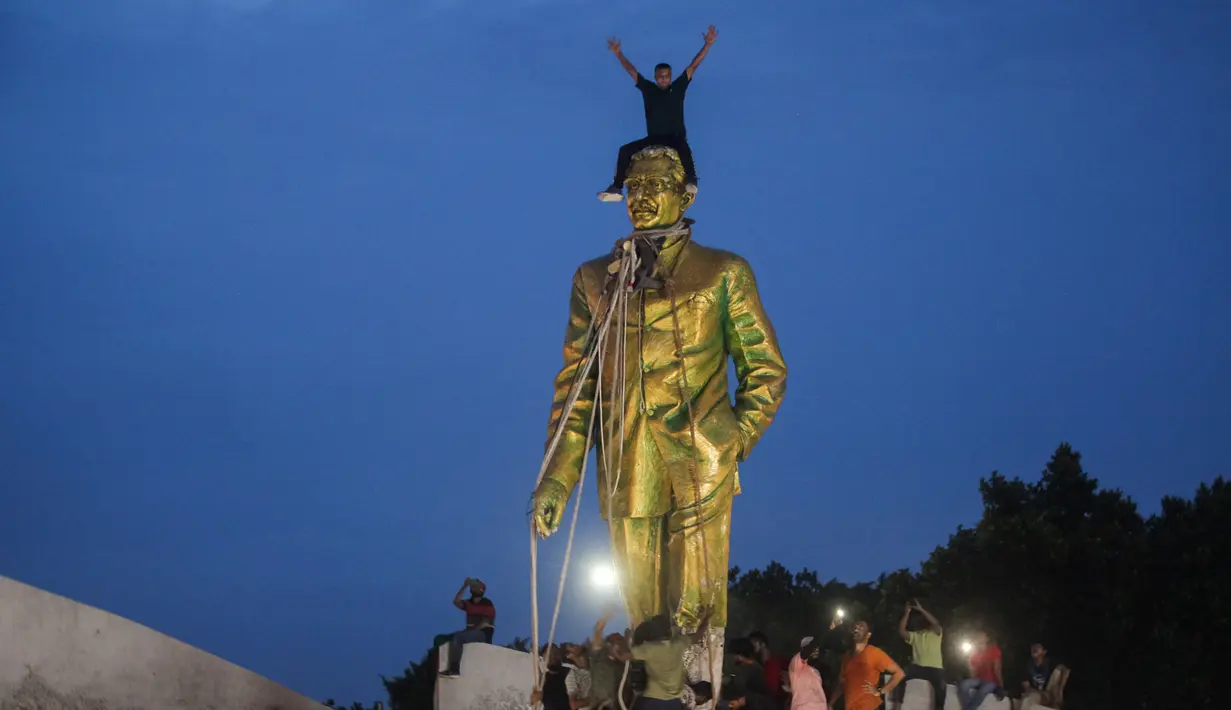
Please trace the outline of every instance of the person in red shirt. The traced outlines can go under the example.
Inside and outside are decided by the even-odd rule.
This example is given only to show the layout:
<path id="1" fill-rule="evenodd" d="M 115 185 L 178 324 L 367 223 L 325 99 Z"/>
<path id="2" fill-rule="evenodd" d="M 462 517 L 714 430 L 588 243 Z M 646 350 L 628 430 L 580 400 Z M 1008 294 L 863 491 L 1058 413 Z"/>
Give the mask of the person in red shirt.
<path id="1" fill-rule="evenodd" d="M 958 686 L 958 694 L 963 710 L 977 710 L 987 695 L 994 693 L 998 695 L 1003 692 L 1002 655 L 999 646 L 990 643 L 986 632 L 981 630 L 975 633 L 973 640 L 973 648 L 968 660 L 971 677 L 961 681 Z"/>
<path id="2" fill-rule="evenodd" d="M 857 620 L 852 627 L 853 650 L 844 655 L 841 668 L 840 681 L 829 706 L 835 705 L 838 699 L 845 696 L 846 700 L 845 710 L 876 710 L 893 689 L 904 680 L 905 673 L 885 652 L 869 643 L 872 631 L 870 623 L 865 620 Z M 878 687 L 882 672 L 891 672 L 892 679 L 883 687 Z"/>
<path id="3" fill-rule="evenodd" d="M 787 660 L 771 653 L 768 636 L 759 631 L 754 631 L 747 637 L 752 643 L 758 659 L 763 667 L 768 692 L 776 707 L 785 707 L 786 693 L 783 688 L 785 673 L 787 669 Z"/>
<path id="4" fill-rule="evenodd" d="M 466 628 L 454 634 L 449 645 L 449 662 L 445 671 L 441 672 L 441 677 L 452 677 L 458 675 L 464 645 L 470 643 L 491 643 L 494 635 L 495 608 L 491 600 L 485 597 L 486 585 L 477 578 L 467 578 L 455 596 L 453 605 L 466 613 Z M 467 600 L 462 597 L 468 588 L 471 596 Z"/>

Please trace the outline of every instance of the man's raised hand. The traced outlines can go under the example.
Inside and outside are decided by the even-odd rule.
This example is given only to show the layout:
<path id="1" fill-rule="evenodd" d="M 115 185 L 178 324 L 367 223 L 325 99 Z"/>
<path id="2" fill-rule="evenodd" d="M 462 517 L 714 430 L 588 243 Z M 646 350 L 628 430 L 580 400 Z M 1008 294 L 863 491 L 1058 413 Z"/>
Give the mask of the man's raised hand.
<path id="1" fill-rule="evenodd" d="M 703 36 L 705 44 L 710 45 L 714 43 L 718 35 L 716 28 L 711 24 Z"/>
<path id="2" fill-rule="evenodd" d="M 621 43 L 616 37 L 612 37 L 607 40 L 608 48 L 613 54 L 619 54 L 621 50 Z"/>

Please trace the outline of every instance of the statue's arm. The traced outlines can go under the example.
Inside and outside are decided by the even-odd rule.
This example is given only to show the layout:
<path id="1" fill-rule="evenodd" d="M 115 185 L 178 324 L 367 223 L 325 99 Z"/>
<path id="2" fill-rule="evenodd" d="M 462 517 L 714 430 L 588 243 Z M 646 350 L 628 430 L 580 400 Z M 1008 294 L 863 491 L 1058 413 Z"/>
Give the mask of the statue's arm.
<path id="1" fill-rule="evenodd" d="M 738 460 L 744 460 L 771 423 L 785 394 L 787 367 L 781 353 L 774 329 L 762 305 L 753 271 L 746 261 L 737 257 L 726 275 L 726 311 L 724 321 L 724 336 L 727 349 L 735 365 L 738 386 L 735 394 L 734 409 L 743 437 L 743 446 Z"/>
<path id="2" fill-rule="evenodd" d="M 586 291 L 583 273 L 580 268 L 574 276 L 563 353 L 564 364 L 555 379 L 553 402 L 548 429 L 548 447 L 555 435 L 571 392 L 575 386 L 580 389 L 577 399 L 564 421 L 564 429 L 544 475 L 544 480 L 553 479 L 570 492 L 578 481 L 582 461 L 588 452 L 586 448 L 587 430 L 593 409 L 596 378 L 594 368 L 584 381 L 578 381 L 578 373 L 584 366 L 584 355 L 592 317 Z"/>

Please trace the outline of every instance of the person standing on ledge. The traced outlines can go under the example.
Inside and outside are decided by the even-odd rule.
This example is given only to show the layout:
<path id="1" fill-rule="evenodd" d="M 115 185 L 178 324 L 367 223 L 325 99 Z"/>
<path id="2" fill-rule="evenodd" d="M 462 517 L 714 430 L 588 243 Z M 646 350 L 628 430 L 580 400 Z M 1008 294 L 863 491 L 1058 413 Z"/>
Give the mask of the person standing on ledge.
<path id="1" fill-rule="evenodd" d="M 905 681 L 895 688 L 895 698 L 900 704 L 904 698 L 906 682 L 912 679 L 921 679 L 929 682 L 933 690 L 933 709 L 944 710 L 947 691 L 942 654 L 943 628 L 939 621 L 915 600 L 907 603 L 898 626 L 898 634 L 911 647 L 912 663 L 905 671 Z M 926 627 L 910 629 L 911 610 L 920 612 L 926 623 Z"/>
<path id="2" fill-rule="evenodd" d="M 617 202 L 623 199 L 624 182 L 631 157 L 642 149 L 656 145 L 672 148 L 677 152 L 684 167 L 686 191 L 696 194 L 697 180 L 692 152 L 687 142 L 684 115 L 684 103 L 686 92 L 694 73 L 706 56 L 717 35 L 715 27 L 710 25 L 704 35 L 704 45 L 681 76 L 673 80 L 671 66 L 663 62 L 655 66 L 653 82 L 646 80 L 622 53 L 620 40 L 614 38 L 608 39 L 608 47 L 615 55 L 624 69 L 634 80 L 643 97 L 646 122 L 647 137 L 622 146 L 619 152 L 615 174 L 612 184 L 597 196 L 604 202 Z"/>

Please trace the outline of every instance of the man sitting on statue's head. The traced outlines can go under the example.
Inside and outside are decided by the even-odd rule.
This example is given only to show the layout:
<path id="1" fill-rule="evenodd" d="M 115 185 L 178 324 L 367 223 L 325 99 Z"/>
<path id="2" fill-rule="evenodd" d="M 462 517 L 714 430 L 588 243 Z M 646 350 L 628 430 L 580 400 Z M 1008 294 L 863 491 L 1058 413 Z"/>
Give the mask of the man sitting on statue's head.
<path id="1" fill-rule="evenodd" d="M 717 37 L 717 30 L 711 25 L 704 35 L 705 45 L 678 78 L 673 79 L 671 65 L 661 62 L 654 67 L 654 82 L 643 77 L 623 54 L 620 42 L 614 38 L 608 40 L 608 47 L 615 54 L 621 65 L 632 78 L 642 95 L 646 122 L 646 137 L 620 147 L 613 183 L 598 195 L 600 200 L 611 202 L 620 201 L 630 157 L 640 149 L 650 145 L 668 145 L 681 153 L 688 173 L 688 191 L 696 193 L 696 175 L 691 150 L 688 143 L 683 111 L 686 92 L 694 74 Z"/>

